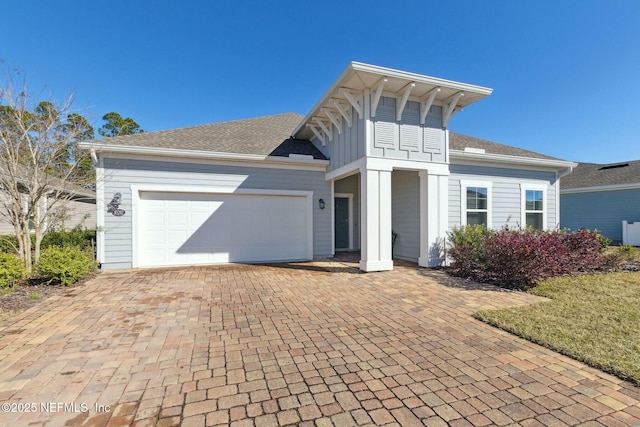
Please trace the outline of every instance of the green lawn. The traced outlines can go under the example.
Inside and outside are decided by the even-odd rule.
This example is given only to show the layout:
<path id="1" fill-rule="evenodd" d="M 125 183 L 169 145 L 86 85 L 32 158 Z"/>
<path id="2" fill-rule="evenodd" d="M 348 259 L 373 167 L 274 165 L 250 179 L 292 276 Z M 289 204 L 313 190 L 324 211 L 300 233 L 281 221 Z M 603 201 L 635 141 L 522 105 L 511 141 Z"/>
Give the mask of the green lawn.
<path id="1" fill-rule="evenodd" d="M 575 277 L 566 277 L 550 279 L 533 288 L 529 292 L 552 299 L 550 301 L 527 306 L 498 310 L 484 310 L 476 313 L 475 317 L 488 323 L 603 370 L 640 385 L 640 273 L 612 273 Z"/>

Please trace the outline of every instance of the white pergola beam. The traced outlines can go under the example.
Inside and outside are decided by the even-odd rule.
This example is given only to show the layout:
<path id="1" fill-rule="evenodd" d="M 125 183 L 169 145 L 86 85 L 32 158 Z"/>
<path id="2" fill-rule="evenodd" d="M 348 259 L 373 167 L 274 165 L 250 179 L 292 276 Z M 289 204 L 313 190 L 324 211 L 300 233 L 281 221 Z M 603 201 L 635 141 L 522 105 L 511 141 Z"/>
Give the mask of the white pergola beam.
<path id="1" fill-rule="evenodd" d="M 345 119 L 350 129 L 352 126 L 352 118 L 351 109 L 348 109 L 335 99 L 330 100 L 336 108 L 344 118 Z"/>
<path id="2" fill-rule="evenodd" d="M 396 104 L 396 121 L 401 121 L 402 115 L 403 112 L 409 97 L 412 90 L 416 85 L 415 82 L 410 82 L 405 88 L 399 103 Z"/>
<path id="3" fill-rule="evenodd" d="M 340 120 L 340 118 L 335 116 L 332 110 L 331 110 L 327 108 L 321 108 L 321 112 L 323 112 L 329 119 L 333 124 L 338 131 L 339 134 L 342 134 L 342 126 Z"/>
<path id="4" fill-rule="evenodd" d="M 343 94 L 357 112 L 360 119 L 364 118 L 363 117 L 363 106 L 357 101 L 352 93 L 348 90 L 344 88 L 342 88 L 338 91 L 342 94 Z"/>
<path id="5" fill-rule="evenodd" d="M 315 126 L 311 124 L 307 124 L 307 127 L 310 128 L 317 138 L 321 141 L 322 145 L 322 146 L 326 146 L 326 141 L 324 135 L 323 135 L 317 130 Z"/>
<path id="6" fill-rule="evenodd" d="M 426 118 L 433 103 L 438 93 L 442 91 L 440 87 L 435 87 L 424 96 L 420 103 L 420 124 L 423 125 L 425 124 Z"/>
<path id="7" fill-rule="evenodd" d="M 459 99 L 464 96 L 464 92 L 460 91 L 453 95 L 450 100 L 446 105 L 445 111 L 443 117 L 443 125 L 445 128 L 448 127 L 448 123 L 453 114 L 456 107 Z"/>
<path id="8" fill-rule="evenodd" d="M 379 82 L 376 89 L 372 102 L 371 109 L 371 118 L 375 118 L 376 111 L 381 97 L 384 86 L 388 81 L 388 77 L 383 77 Z"/>

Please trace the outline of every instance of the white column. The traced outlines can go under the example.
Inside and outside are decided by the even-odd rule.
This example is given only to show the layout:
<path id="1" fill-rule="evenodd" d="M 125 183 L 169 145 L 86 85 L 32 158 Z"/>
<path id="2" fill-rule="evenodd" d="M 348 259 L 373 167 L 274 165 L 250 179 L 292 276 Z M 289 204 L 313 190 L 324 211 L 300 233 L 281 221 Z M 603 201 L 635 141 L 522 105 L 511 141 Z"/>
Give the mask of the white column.
<path id="1" fill-rule="evenodd" d="M 361 251 L 360 269 L 366 272 L 392 270 L 393 266 L 391 255 L 391 170 L 372 170 L 362 168 L 361 173 Z"/>
<path id="2" fill-rule="evenodd" d="M 379 231 L 380 239 L 379 247 L 380 253 L 379 257 L 380 261 L 385 263 L 388 267 L 383 269 L 393 269 L 392 254 L 392 194 L 391 171 L 379 171 Z"/>
<path id="3" fill-rule="evenodd" d="M 446 234 L 448 230 L 448 210 L 449 204 L 448 193 L 449 177 L 445 175 L 437 175 L 438 183 L 438 206 L 439 214 L 437 232 L 437 239 L 440 250 L 440 253 L 435 256 L 431 261 L 434 264 L 431 266 L 440 266 L 444 264 L 445 260 L 445 256 Z"/>
<path id="4" fill-rule="evenodd" d="M 419 219 L 420 237 L 420 253 L 418 261 L 419 266 L 425 267 L 429 267 L 429 248 L 428 239 L 429 235 L 428 231 L 429 217 L 429 205 L 427 196 L 428 192 L 427 184 L 428 180 L 428 172 L 424 170 L 419 172 L 419 180 L 420 184 L 419 189 L 419 213 L 420 221 Z"/>
<path id="5" fill-rule="evenodd" d="M 434 267 L 442 265 L 444 261 L 444 250 L 445 240 L 448 224 L 448 176 L 444 175 L 432 175 L 425 171 L 419 172 L 420 180 L 420 250 L 419 265 L 426 267 Z"/>

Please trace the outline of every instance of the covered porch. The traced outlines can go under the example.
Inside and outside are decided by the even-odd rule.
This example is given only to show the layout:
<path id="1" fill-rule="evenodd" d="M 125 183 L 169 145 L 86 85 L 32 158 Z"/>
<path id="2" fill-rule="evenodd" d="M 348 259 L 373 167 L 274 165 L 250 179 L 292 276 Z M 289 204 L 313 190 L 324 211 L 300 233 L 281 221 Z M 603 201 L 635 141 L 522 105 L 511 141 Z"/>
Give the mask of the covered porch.
<path id="1" fill-rule="evenodd" d="M 360 269 L 367 272 L 393 270 L 393 258 L 415 262 L 424 267 L 435 267 L 441 265 L 444 259 L 444 239 L 448 225 L 448 169 L 446 165 L 434 164 L 409 165 L 378 159 L 376 167 L 372 165 L 357 168 L 332 179 L 333 197 L 333 216 L 334 254 L 346 251 L 360 251 Z"/>

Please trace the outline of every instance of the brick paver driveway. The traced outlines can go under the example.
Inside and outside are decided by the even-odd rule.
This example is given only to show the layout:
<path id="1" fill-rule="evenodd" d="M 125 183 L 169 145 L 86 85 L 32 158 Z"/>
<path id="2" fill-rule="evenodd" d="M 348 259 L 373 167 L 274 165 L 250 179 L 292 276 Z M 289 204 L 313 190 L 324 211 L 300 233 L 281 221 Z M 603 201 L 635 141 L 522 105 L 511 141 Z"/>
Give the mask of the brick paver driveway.
<path id="1" fill-rule="evenodd" d="M 315 263 L 293 268 L 282 266 L 231 266 L 103 273 L 87 284 L 51 298 L 13 320 L 0 324 L 0 401 L 4 402 L 0 425 L 229 425 L 238 426 L 315 425 L 509 425 L 640 425 L 640 389 L 594 369 L 476 321 L 469 315 L 480 307 L 536 302 L 535 297 L 455 280 L 405 263 L 391 272 L 362 274 L 347 264 Z"/>

